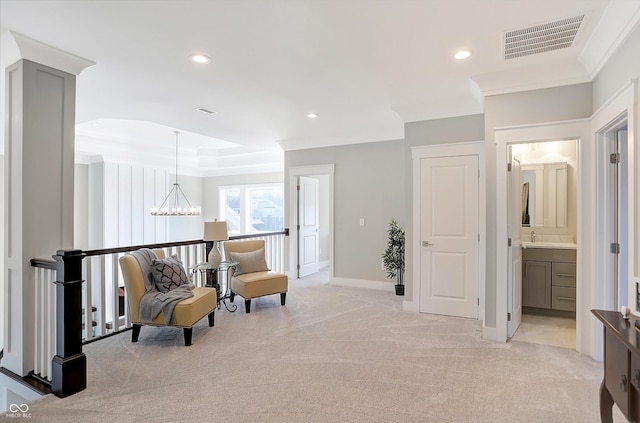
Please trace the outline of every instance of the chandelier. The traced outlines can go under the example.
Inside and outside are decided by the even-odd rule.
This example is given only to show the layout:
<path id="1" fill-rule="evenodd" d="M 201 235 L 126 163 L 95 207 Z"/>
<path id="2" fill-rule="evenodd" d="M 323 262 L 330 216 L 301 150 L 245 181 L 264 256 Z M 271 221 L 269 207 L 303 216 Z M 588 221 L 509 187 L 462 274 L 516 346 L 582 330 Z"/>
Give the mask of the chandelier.
<path id="1" fill-rule="evenodd" d="M 200 215 L 201 211 L 201 207 L 193 207 L 182 190 L 178 181 L 178 137 L 180 133 L 179 131 L 173 131 L 176 135 L 176 163 L 175 182 L 172 188 L 159 207 L 153 207 L 149 209 L 152 216 L 187 216 Z"/>

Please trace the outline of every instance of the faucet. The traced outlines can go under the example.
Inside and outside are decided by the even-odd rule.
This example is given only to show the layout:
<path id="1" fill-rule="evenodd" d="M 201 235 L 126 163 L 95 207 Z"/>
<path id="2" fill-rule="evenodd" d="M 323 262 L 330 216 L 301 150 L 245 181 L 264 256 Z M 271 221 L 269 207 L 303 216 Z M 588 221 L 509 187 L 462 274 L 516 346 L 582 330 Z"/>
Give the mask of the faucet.
<path id="1" fill-rule="evenodd" d="M 532 230 L 530 235 L 531 239 L 531 242 L 535 242 L 535 240 L 536 236 L 535 231 Z"/>

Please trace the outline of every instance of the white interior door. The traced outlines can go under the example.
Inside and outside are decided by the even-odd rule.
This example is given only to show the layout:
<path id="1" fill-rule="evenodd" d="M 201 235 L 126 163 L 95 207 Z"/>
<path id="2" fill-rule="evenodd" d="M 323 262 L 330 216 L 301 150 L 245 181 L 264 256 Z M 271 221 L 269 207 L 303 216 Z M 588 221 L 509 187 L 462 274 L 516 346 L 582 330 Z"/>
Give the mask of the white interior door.
<path id="1" fill-rule="evenodd" d="M 299 176 L 298 207 L 298 221 L 299 225 L 298 244 L 298 277 L 303 277 L 318 272 L 319 268 L 319 212 L 318 201 L 319 193 L 319 180 L 314 178 Z"/>
<path id="2" fill-rule="evenodd" d="M 508 249 L 508 262 L 509 266 L 508 275 L 508 283 L 507 308 L 508 312 L 507 331 L 507 337 L 511 338 L 518 328 L 521 322 L 522 316 L 522 249 L 520 235 L 522 221 L 523 205 L 523 189 L 521 179 L 521 166 L 520 162 L 517 158 L 512 157 L 511 146 L 509 146 L 510 168 L 508 178 L 508 235 L 510 242 Z"/>
<path id="3" fill-rule="evenodd" d="M 420 228 L 421 238 L 417 247 L 421 249 L 420 302 L 420 312 L 472 318 L 478 318 L 478 291 L 479 227 L 478 217 L 479 205 L 479 168 L 477 156 L 457 156 L 453 157 L 421 158 L 420 189 Z"/>

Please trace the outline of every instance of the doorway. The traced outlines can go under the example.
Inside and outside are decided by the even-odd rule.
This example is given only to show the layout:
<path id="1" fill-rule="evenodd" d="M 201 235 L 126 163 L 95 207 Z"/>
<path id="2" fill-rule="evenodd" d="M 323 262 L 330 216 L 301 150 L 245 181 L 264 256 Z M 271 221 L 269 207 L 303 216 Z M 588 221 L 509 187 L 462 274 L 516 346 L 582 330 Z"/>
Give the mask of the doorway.
<path id="1" fill-rule="evenodd" d="M 286 267 L 290 278 L 295 279 L 317 274 L 319 270 L 327 270 L 330 281 L 333 277 L 333 204 L 334 164 L 325 165 L 290 167 L 288 180 L 289 186 L 289 195 L 288 206 L 290 233 L 288 249 L 290 259 Z"/>
<path id="2" fill-rule="evenodd" d="M 478 258 L 479 254 L 478 189 L 479 169 L 478 156 L 473 156 L 433 157 L 421 159 L 420 187 L 421 231 L 420 244 L 421 267 L 420 280 L 420 312 L 478 319 Z"/>
<path id="3" fill-rule="evenodd" d="M 599 203 L 598 218 L 603 224 L 600 228 L 598 243 L 598 254 L 606 259 L 598 263 L 598 272 L 601 282 L 599 286 L 604 304 L 607 309 L 618 310 L 620 306 L 627 305 L 631 296 L 629 284 L 629 212 L 630 208 L 629 199 L 629 174 L 628 123 L 627 114 L 623 113 L 607 125 L 596 134 L 599 150 L 597 172 L 598 187 L 599 195 L 605 200 Z"/>
<path id="4" fill-rule="evenodd" d="M 413 173 L 413 242 L 408 248 L 412 255 L 412 299 L 403 302 L 403 310 L 410 311 L 460 316 L 484 320 L 486 277 L 486 189 L 485 142 L 480 141 L 412 147 Z M 476 269 L 465 278 L 465 271 Z M 457 227 L 455 221 L 464 222 Z M 465 188 L 453 189 L 454 185 Z M 455 247 L 455 243 L 463 243 Z"/>
<path id="5" fill-rule="evenodd" d="M 299 278 L 308 276 L 319 271 L 319 240 L 320 236 L 319 231 L 320 226 L 319 217 L 319 187 L 320 183 L 317 178 L 305 176 L 299 176 L 297 185 L 298 221 L 297 229 L 298 233 L 298 260 L 297 269 Z"/>
<path id="6" fill-rule="evenodd" d="M 578 147 L 577 140 L 550 140 L 508 145 L 510 165 L 507 169 L 509 174 L 508 205 L 509 262 L 511 266 L 508 276 L 507 292 L 508 306 L 508 338 L 518 341 L 576 349 L 577 248 L 579 240 L 577 235 Z"/>

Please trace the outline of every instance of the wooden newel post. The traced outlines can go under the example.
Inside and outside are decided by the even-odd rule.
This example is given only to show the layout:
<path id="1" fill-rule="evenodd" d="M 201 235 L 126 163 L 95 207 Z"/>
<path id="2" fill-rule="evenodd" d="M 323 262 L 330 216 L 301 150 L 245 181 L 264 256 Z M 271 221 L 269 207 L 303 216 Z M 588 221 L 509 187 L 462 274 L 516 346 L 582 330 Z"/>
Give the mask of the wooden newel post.
<path id="1" fill-rule="evenodd" d="M 87 381 L 86 362 L 86 357 L 82 350 L 82 282 L 82 262 L 83 256 L 81 250 L 58 250 L 55 256 L 57 278 L 56 283 L 56 312 L 57 316 L 56 327 L 56 354 L 52 361 L 52 392 L 59 397 L 67 397 L 85 389 Z"/>

